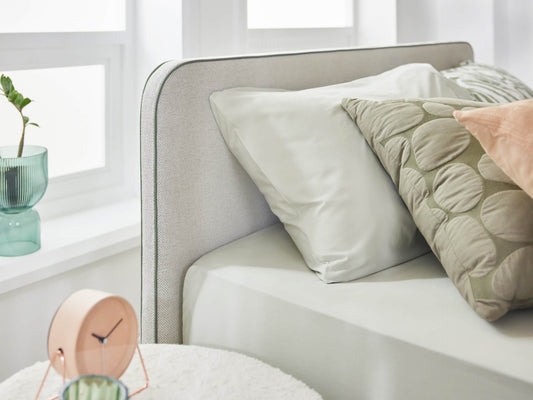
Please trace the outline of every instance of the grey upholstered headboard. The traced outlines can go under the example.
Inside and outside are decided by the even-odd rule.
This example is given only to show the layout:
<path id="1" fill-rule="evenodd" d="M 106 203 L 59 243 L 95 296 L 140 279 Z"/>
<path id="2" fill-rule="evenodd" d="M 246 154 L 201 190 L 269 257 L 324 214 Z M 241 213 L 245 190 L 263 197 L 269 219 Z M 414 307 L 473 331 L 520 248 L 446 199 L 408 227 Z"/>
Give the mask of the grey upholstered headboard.
<path id="1" fill-rule="evenodd" d="M 142 239 L 142 342 L 180 343 L 181 339 L 181 298 L 183 281 L 187 268 L 202 255 L 215 248 L 274 223 L 276 219 L 269 209 L 263 197 L 227 149 L 211 114 L 208 98 L 213 91 L 231 87 L 245 86 L 301 89 L 343 82 L 378 73 L 409 62 L 428 62 L 438 69 L 454 66 L 465 60 L 473 60 L 473 53 L 469 43 L 424 44 L 365 49 L 348 49 L 286 54 L 177 61 L 170 61 L 159 66 L 148 79 L 143 95 L 141 117 Z"/>

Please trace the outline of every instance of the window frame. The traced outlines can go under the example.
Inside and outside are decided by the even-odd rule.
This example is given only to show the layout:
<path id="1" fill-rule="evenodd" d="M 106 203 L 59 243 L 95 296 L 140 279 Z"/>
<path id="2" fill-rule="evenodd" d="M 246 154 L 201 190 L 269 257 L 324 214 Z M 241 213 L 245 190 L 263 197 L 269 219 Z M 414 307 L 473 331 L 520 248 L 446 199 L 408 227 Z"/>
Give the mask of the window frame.
<path id="1" fill-rule="evenodd" d="M 131 154 L 127 141 L 131 141 L 131 132 L 127 133 L 136 124 L 127 121 L 126 116 L 135 112 L 135 102 L 125 83 L 134 77 L 135 70 L 132 32 L 133 0 L 126 0 L 126 27 L 124 31 L 0 33 L 0 71 L 80 66 L 87 65 L 103 65 L 105 70 L 105 166 L 51 178 L 44 198 L 38 203 L 37 208 L 44 218 L 56 216 L 104 204 L 114 200 L 119 200 L 136 193 L 138 189 L 132 186 L 137 181 L 126 177 L 126 170 L 138 160 L 138 154 Z"/>
<path id="2" fill-rule="evenodd" d="M 257 53 L 270 51 L 289 50 L 304 50 L 321 48 L 340 47 L 351 47 L 355 42 L 354 26 L 350 27 L 322 28 L 287 28 L 265 29 L 255 29 L 247 28 L 246 48 L 246 52 Z"/>
<path id="3" fill-rule="evenodd" d="M 301 28 L 281 28 L 265 29 L 247 28 L 247 0 L 186 0 L 182 0 L 183 10 L 183 54 L 185 58 L 238 54 L 304 50 L 331 47 L 350 47 L 356 45 L 358 0 L 353 0 L 352 16 L 352 26 L 347 27 Z M 217 6 L 216 21 L 208 14 L 213 5 L 215 1 Z M 232 27 L 222 32 L 225 27 Z"/>
<path id="4" fill-rule="evenodd" d="M 352 25 L 343 27 L 317 27 L 295 28 L 248 28 L 247 21 L 248 14 L 247 9 L 248 0 L 240 0 L 240 5 L 242 8 L 241 15 L 244 15 L 244 30 L 246 30 L 246 52 L 259 52 L 285 50 L 302 50 L 333 47 L 348 47 L 355 44 L 356 18 L 355 11 L 357 7 L 357 0 L 352 0 Z"/>

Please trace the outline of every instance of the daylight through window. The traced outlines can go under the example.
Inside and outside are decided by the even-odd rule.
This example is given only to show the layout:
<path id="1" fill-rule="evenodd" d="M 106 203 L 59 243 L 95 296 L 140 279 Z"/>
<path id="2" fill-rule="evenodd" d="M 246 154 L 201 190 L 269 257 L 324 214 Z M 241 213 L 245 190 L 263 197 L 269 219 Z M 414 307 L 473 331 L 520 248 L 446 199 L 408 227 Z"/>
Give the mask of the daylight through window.
<path id="1" fill-rule="evenodd" d="M 290 28 L 336 28 L 352 26 L 353 22 L 353 0 L 247 0 L 247 24 L 249 29 L 267 29 Z"/>

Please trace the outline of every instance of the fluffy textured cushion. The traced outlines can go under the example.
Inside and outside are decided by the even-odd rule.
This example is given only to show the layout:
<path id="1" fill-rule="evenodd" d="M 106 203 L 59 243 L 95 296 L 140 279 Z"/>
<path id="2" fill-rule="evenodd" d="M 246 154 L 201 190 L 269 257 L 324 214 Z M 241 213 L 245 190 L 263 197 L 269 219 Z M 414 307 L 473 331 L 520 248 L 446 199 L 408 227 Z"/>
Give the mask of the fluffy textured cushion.
<path id="1" fill-rule="evenodd" d="M 493 66 L 471 62 L 467 62 L 455 68 L 441 71 L 444 76 L 454 81 L 468 90 L 475 100 L 493 103 L 504 103 L 533 98 L 533 90 L 517 78 L 503 69 Z"/>
<path id="2" fill-rule="evenodd" d="M 237 400 L 323 400 L 320 395 L 304 383 L 278 369 L 254 358 L 236 352 L 192 345 L 154 344 L 140 344 L 140 350 L 150 379 L 149 388 L 137 397 L 129 397 L 134 399 L 153 400 L 195 399 L 200 400 L 226 399 Z M 35 382 L 42 381 L 50 361 L 41 361 L 23 369 L 0 384 L 0 399 L 6 400 L 34 399 L 37 390 Z M 144 371 L 139 357 L 133 357 L 132 362 L 120 380 L 130 389 L 130 393 L 140 388 L 144 382 Z M 48 399 L 56 395 L 63 384 L 61 374 L 51 373 L 47 378 L 40 399 Z M 102 400 L 102 396 L 91 396 L 90 400 Z M 86 400 L 90 397 L 80 396 L 76 400 Z"/>
<path id="3" fill-rule="evenodd" d="M 326 282 L 347 281 L 367 275 L 415 257 L 429 250 L 417 231 L 416 227 L 390 181 L 366 143 L 340 105 L 342 98 L 349 96 L 380 98 L 404 96 L 445 96 L 468 95 L 427 63 L 403 66 L 379 75 L 343 84 L 299 91 L 239 88 L 214 93 L 211 97 L 212 110 L 226 142 L 233 153 L 264 195 L 273 212 L 279 217 L 307 263 Z"/>
<path id="4" fill-rule="evenodd" d="M 533 100 L 524 100 L 495 107 L 483 108 L 472 110 L 458 111 L 454 113 L 455 118 L 469 130 L 480 142 L 482 146 L 495 163 L 518 185 L 533 198 Z"/>
<path id="5" fill-rule="evenodd" d="M 359 126 L 365 137 L 392 178 L 417 225 L 457 288 L 477 313 L 488 320 L 495 320 L 511 309 L 533 306 L 533 200 L 510 180 L 487 155 L 477 140 L 452 117 L 453 111 L 467 107 L 479 107 L 487 104 L 452 99 L 444 100 L 392 100 L 380 102 L 355 99 L 343 101 L 343 105 Z"/>

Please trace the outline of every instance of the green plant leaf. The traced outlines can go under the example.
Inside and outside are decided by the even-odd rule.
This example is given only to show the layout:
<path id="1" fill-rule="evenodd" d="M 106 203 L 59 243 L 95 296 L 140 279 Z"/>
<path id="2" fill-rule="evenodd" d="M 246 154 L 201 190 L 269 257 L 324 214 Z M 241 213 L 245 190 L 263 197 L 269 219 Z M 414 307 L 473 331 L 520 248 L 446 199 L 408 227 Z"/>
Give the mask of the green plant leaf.
<path id="1" fill-rule="evenodd" d="M 21 104 L 21 109 L 25 107 L 26 106 L 31 103 L 31 99 L 27 98 L 24 98 Z"/>
<path id="2" fill-rule="evenodd" d="M 14 103 L 16 98 L 18 94 L 19 93 L 15 90 L 13 90 L 9 93 L 8 98 L 8 100 L 13 103 Z"/>
<path id="3" fill-rule="evenodd" d="M 6 96 L 8 96 L 14 88 L 12 82 L 10 78 L 2 74 L 0 78 L 0 83 L 4 92 Z"/>
<path id="4" fill-rule="evenodd" d="M 15 105 L 16 105 L 19 110 L 22 108 L 22 104 L 24 100 L 24 96 L 21 94 L 17 92 L 17 94 L 14 100 Z"/>
<path id="5" fill-rule="evenodd" d="M 16 91 L 13 84 L 11 79 L 3 74 L 0 74 L 0 89 L 2 93 L 7 99 L 18 110 L 22 117 L 23 121 L 23 126 L 21 138 L 19 143 L 19 147 L 17 157 L 21 157 L 22 155 L 24 143 L 25 129 L 28 124 L 33 126 L 39 127 L 39 125 L 35 123 L 30 123 L 30 118 L 22 114 L 22 109 L 26 106 L 32 102 L 32 100 L 23 96 L 20 92 Z"/>

